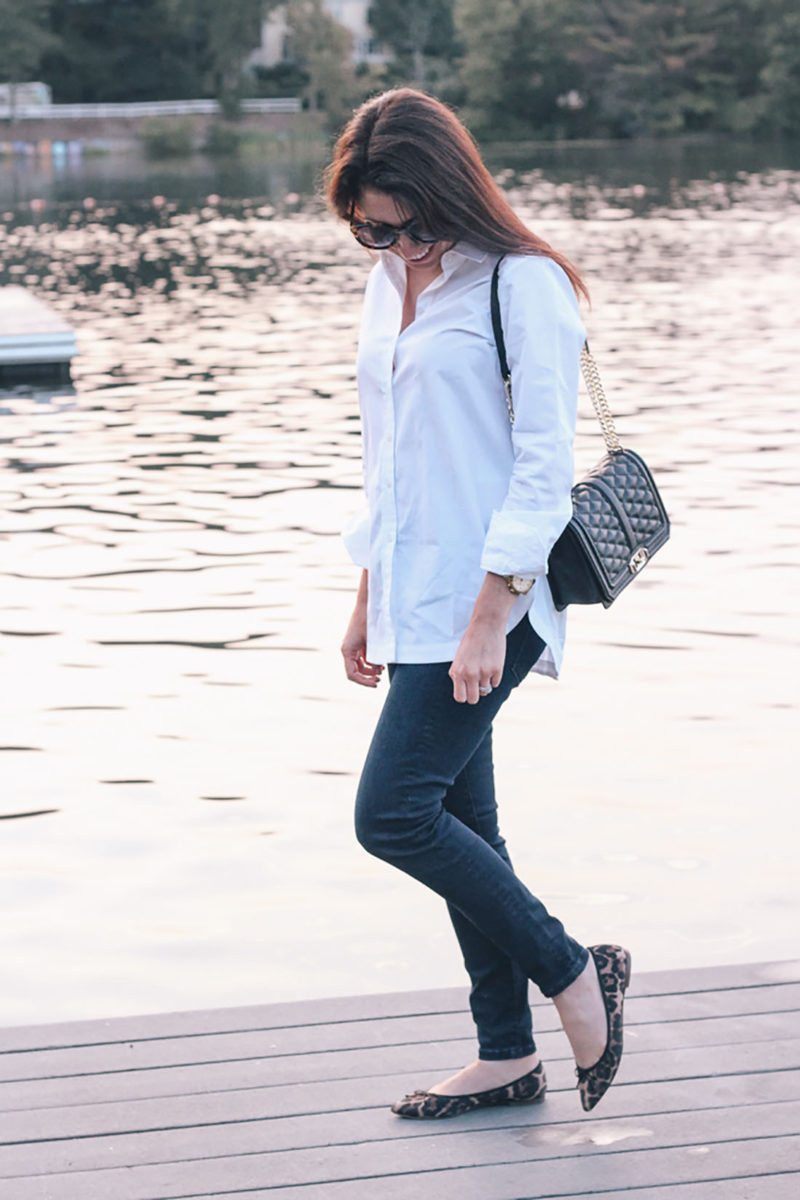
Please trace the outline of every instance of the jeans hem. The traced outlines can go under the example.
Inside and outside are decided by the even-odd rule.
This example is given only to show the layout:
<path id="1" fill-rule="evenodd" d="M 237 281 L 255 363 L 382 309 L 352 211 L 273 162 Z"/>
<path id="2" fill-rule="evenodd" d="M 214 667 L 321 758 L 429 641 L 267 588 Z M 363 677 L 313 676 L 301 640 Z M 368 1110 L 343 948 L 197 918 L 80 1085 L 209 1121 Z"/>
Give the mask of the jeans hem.
<path id="1" fill-rule="evenodd" d="M 527 1057 L 536 1053 L 536 1048 L 535 1043 L 531 1042 L 524 1045 L 502 1050 L 491 1050 L 479 1049 L 479 1060 L 486 1061 L 501 1061 L 520 1058 Z"/>
<path id="2" fill-rule="evenodd" d="M 585 968 L 590 958 L 588 949 L 582 948 L 580 959 L 580 964 L 577 968 L 573 968 L 560 977 L 556 984 L 549 990 L 540 989 L 546 998 L 551 999 L 560 994 L 578 978 Z"/>

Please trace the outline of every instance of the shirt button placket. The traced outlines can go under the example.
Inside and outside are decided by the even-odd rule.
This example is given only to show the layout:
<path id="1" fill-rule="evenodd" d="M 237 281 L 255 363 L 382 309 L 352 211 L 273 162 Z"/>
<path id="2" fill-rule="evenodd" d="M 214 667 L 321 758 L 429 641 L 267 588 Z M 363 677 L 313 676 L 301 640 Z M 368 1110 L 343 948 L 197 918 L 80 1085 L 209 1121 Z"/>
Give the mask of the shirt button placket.
<path id="1" fill-rule="evenodd" d="M 385 628 L 388 641 L 394 646 L 394 633 L 391 616 L 392 569 L 397 527 L 395 481 L 395 464 L 394 441 L 395 435 L 394 400 L 391 383 L 391 376 L 388 372 L 382 388 L 384 409 L 384 434 L 380 448 L 383 521 L 384 535 L 381 564 L 383 580 L 381 621 Z"/>

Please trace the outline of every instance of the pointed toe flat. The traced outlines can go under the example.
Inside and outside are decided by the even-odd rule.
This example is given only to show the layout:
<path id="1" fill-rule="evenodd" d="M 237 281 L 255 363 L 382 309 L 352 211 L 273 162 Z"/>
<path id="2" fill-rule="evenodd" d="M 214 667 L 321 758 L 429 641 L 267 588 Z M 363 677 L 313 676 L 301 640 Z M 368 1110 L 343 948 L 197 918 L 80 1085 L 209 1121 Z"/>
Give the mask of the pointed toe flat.
<path id="1" fill-rule="evenodd" d="M 589 1068 L 577 1067 L 578 1085 L 583 1110 L 589 1112 L 595 1107 L 613 1082 L 621 1061 L 623 1046 L 623 1011 L 624 995 L 630 981 L 631 969 L 631 957 L 629 952 L 620 946 L 603 944 L 588 948 L 596 967 L 606 1010 L 607 1022 L 607 1039 L 604 1051 L 599 1060 Z"/>
<path id="2" fill-rule="evenodd" d="M 480 1108 L 519 1104 L 532 1104 L 544 1099 L 548 1087 L 543 1066 L 541 1062 L 536 1068 L 509 1084 L 477 1093 L 457 1095 L 445 1095 L 427 1091 L 416 1091 L 391 1105 L 391 1111 L 400 1117 L 416 1119 L 438 1119 L 454 1117 Z"/>

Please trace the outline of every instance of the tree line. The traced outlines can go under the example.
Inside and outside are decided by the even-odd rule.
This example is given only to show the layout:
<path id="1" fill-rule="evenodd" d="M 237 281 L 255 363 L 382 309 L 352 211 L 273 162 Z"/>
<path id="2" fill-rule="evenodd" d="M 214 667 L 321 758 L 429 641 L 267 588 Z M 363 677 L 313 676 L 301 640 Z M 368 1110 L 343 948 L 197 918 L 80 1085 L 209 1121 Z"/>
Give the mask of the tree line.
<path id="1" fill-rule="evenodd" d="M 322 0 L 290 0 L 284 4 L 290 33 L 287 60 L 274 68 L 244 72 L 243 60 L 258 43 L 261 22 L 279 0 L 0 0 L 0 82 L 38 78 L 51 85 L 55 102 L 218 97 L 232 114 L 241 95 L 302 95 L 306 106 L 325 113 L 334 128 L 361 99 L 383 88 L 405 82 L 415 83 L 457 106 L 480 136 L 505 139 L 657 136 L 715 130 L 760 136 L 795 135 L 800 108 L 800 8 L 796 0 L 491 0 L 373 0 L 369 16 L 374 35 L 387 51 L 385 62 L 353 66 L 349 61 L 349 36 Z"/>
<path id="2" fill-rule="evenodd" d="M 13 83 L 37 78 L 51 86 L 55 103 L 107 102 L 195 98 L 226 98 L 240 90 L 243 58 L 260 42 L 261 19 L 271 6 L 268 0 L 9 0 L 0 0 L 0 80 Z"/>
<path id="3" fill-rule="evenodd" d="M 455 0 L 457 24 L 462 39 L 461 80 L 465 102 L 483 125 L 494 128 L 507 120 L 511 132 L 536 127 L 545 135 L 566 137 L 663 135 L 709 131 L 795 135 L 800 103 L 800 8 L 795 0 L 559 0 L 495 0 L 490 9 L 479 0 Z"/>

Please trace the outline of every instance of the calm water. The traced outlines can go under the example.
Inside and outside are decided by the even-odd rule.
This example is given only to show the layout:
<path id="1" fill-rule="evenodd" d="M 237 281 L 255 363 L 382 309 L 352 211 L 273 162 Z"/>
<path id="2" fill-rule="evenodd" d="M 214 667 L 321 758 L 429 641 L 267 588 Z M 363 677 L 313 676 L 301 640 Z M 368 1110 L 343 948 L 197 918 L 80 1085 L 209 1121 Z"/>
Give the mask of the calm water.
<path id="1" fill-rule="evenodd" d="M 358 850 L 351 835 L 351 796 L 381 698 L 344 681 L 336 651 L 356 582 L 337 535 L 358 497 L 359 445 L 353 362 L 366 259 L 316 202 L 276 189 L 204 207 L 187 194 L 161 207 L 136 197 L 87 209 L 64 198 L 33 214 L 26 200 L 6 210 L 0 283 L 25 284 L 73 322 L 81 344 L 72 388 L 0 391 L 0 432 L 5 450 L 0 566 L 2 900 L 0 1021 L 9 1023 L 461 983 L 461 967 L 440 901 Z M 521 214 L 585 269 L 595 302 L 587 322 L 624 441 L 647 455 L 673 517 L 673 539 L 611 611 L 574 611 L 563 681 L 531 680 L 509 706 L 496 732 L 506 830 L 519 871 L 582 940 L 624 939 L 643 968 L 791 957 L 799 953 L 796 813 L 798 478 L 796 266 L 800 249 L 800 171 L 755 164 L 737 171 L 605 179 L 547 164 L 532 172 L 511 163 L 503 177 Z M 578 435 L 579 464 L 591 465 L 603 448 L 586 403 Z"/>

